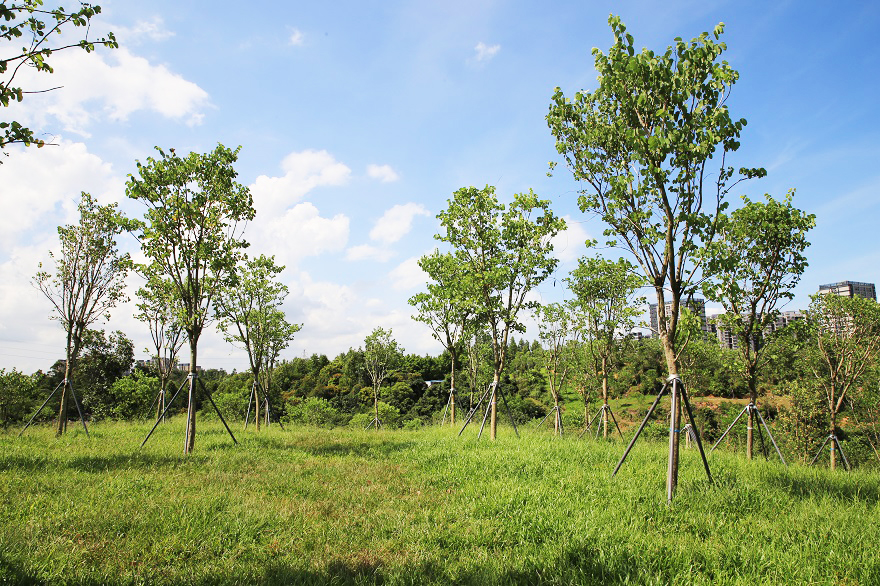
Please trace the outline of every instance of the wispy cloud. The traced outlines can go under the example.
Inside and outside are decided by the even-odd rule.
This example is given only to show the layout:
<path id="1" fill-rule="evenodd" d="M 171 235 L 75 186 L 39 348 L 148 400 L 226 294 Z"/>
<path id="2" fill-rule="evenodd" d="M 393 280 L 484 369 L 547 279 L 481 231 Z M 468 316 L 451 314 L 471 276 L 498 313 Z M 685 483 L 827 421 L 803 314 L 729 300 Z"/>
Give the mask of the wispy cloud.
<path id="1" fill-rule="evenodd" d="M 384 165 L 370 164 L 367 168 L 367 173 L 370 178 L 378 180 L 382 182 L 392 182 L 396 181 L 400 178 L 390 165 Z"/>
<path id="2" fill-rule="evenodd" d="M 430 212 L 422 205 L 410 202 L 402 205 L 396 205 L 386 211 L 376 223 L 370 233 L 370 239 L 388 245 L 396 242 L 411 231 L 414 217 L 418 215 L 423 216 L 429 216 Z"/>
<path id="3" fill-rule="evenodd" d="M 490 46 L 481 41 L 475 47 L 475 54 L 474 58 L 476 62 L 487 62 L 496 56 L 501 49 L 501 45 L 498 44 Z"/>
<path id="4" fill-rule="evenodd" d="M 304 36 L 302 32 L 298 29 L 292 27 L 288 41 L 289 45 L 295 46 L 299 46 L 303 45 L 304 41 Z"/>
<path id="5" fill-rule="evenodd" d="M 396 254 L 390 249 L 368 245 L 359 245 L 347 248 L 345 259 L 349 261 L 354 261 L 371 260 L 379 262 L 386 262 Z"/>

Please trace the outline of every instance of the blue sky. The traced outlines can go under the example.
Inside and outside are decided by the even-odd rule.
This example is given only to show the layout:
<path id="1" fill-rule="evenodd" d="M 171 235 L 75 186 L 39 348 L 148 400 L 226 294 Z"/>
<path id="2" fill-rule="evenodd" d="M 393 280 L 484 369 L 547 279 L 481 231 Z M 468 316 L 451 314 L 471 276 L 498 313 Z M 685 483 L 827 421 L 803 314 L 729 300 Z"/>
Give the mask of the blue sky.
<path id="1" fill-rule="evenodd" d="M 791 308 L 803 308 L 819 284 L 841 280 L 880 282 L 877 222 L 880 205 L 880 138 L 877 104 L 880 51 L 873 37 L 880 21 L 880 6 L 871 3 L 779 2 L 346 2 L 326 3 L 134 2 L 108 1 L 92 32 L 115 31 L 121 49 L 54 54 L 55 75 L 28 78 L 29 88 L 64 87 L 4 109 L 1 118 L 25 121 L 58 145 L 41 149 L 10 148 L 0 167 L 0 196 L 5 212 L 0 219 L 0 368 L 45 369 L 64 353 L 61 327 L 48 319 L 50 306 L 29 283 L 38 265 L 56 245 L 55 226 L 72 220 L 78 193 L 84 189 L 134 215 L 143 211 L 124 199 L 124 178 L 159 145 L 185 152 L 240 145 L 239 180 L 253 189 L 258 217 L 245 231 L 253 253 L 272 253 L 288 267 L 282 277 L 292 290 L 285 307 L 291 320 L 305 324 L 284 357 L 322 352 L 332 355 L 358 345 L 375 326 L 389 327 L 408 352 L 440 352 L 425 326 L 412 321 L 406 300 L 425 284 L 414 261 L 435 246 L 436 216 L 457 187 L 492 184 L 504 200 L 530 188 L 552 201 L 555 212 L 569 218 L 569 231 L 558 239 L 559 273 L 537 291 L 538 299 L 555 300 L 564 294 L 559 283 L 573 266 L 587 236 L 601 236 L 602 225 L 577 211 L 577 186 L 562 167 L 547 178 L 547 162 L 558 158 L 544 119 L 555 85 L 570 93 L 596 87 L 591 49 L 611 46 L 608 13 L 620 14 L 638 45 L 662 51 L 677 36 L 689 39 L 725 21 L 726 58 L 741 76 L 729 102 L 732 115 L 749 120 L 734 165 L 766 166 L 769 177 L 741 185 L 736 194 L 780 196 L 796 187 L 795 204 L 817 215 L 808 268 Z M 246 368 L 245 356 L 208 331 L 199 349 L 205 367 Z M 102 328 L 121 329 L 135 340 L 139 359 L 148 343 L 146 331 L 123 305 Z M 122 247 L 136 253 L 136 244 L 126 237 Z"/>

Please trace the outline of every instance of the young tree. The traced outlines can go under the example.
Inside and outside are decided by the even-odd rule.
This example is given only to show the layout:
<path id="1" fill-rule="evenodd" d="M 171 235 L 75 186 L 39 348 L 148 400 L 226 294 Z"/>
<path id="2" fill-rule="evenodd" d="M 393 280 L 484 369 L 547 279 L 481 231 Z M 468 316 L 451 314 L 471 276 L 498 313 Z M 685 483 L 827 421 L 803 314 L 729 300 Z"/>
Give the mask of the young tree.
<path id="1" fill-rule="evenodd" d="M 23 68 L 31 68 L 39 72 L 54 73 L 48 59 L 53 53 L 70 48 L 80 48 L 88 52 L 94 51 L 96 45 L 111 48 L 119 47 L 112 31 L 104 38 L 90 40 L 88 36 L 91 18 L 101 12 L 101 6 L 81 3 L 78 10 L 67 11 L 62 8 L 43 8 L 43 0 L 0 0 L 0 42 L 4 56 L 0 57 L 0 106 L 9 107 L 11 102 L 22 102 L 26 94 L 41 93 L 55 88 L 28 91 L 19 85 L 18 77 Z M 33 131 L 16 121 L 4 121 L 0 122 L 0 149 L 14 143 L 43 146 L 46 142 L 34 137 Z M 52 44 L 52 35 L 68 31 L 70 26 L 86 28 L 82 39 L 68 44 Z"/>
<path id="2" fill-rule="evenodd" d="M 34 278 L 34 283 L 52 304 L 54 309 L 53 319 L 59 320 L 66 333 L 64 381 L 61 385 L 61 400 L 56 432 L 59 436 L 67 430 L 68 405 L 71 394 L 80 409 L 71 384 L 72 375 L 78 359 L 86 330 L 100 319 L 109 319 L 109 311 L 125 299 L 124 280 L 131 263 L 128 254 L 119 255 L 115 238 L 123 229 L 124 220 L 116 210 L 116 203 L 101 206 L 87 193 L 83 192 L 78 206 L 79 223 L 58 227 L 60 254 L 49 253 L 55 264 L 53 273 L 41 269 Z"/>
<path id="3" fill-rule="evenodd" d="M 636 292 L 644 282 L 634 271 L 635 267 L 624 259 L 612 261 L 599 257 L 582 257 L 567 282 L 575 297 L 570 303 L 586 356 L 586 364 L 592 376 L 600 379 L 603 404 L 600 409 L 603 437 L 607 438 L 610 412 L 608 383 L 609 379 L 609 370 L 623 350 L 624 344 L 630 339 L 627 334 L 636 326 L 635 319 L 643 312 L 636 306 L 644 304 L 644 299 L 635 297 Z"/>
<path id="4" fill-rule="evenodd" d="M 184 341 L 183 330 L 176 318 L 176 313 L 172 304 L 174 297 L 170 282 L 155 274 L 148 274 L 146 284 L 137 291 L 140 301 L 137 305 L 138 312 L 135 317 L 148 325 L 153 348 L 146 351 L 155 358 L 159 382 L 159 391 L 155 400 L 157 421 L 166 408 L 167 386 L 176 363 L 178 353 Z"/>
<path id="5" fill-rule="evenodd" d="M 434 282 L 426 284 L 428 291 L 420 293 L 409 299 L 409 304 L 417 309 L 418 314 L 412 318 L 426 324 L 431 328 L 432 334 L 444 347 L 450 355 L 450 392 L 449 401 L 451 416 L 451 425 L 455 424 L 456 407 L 455 398 L 455 378 L 459 347 L 470 316 L 467 306 L 462 303 L 464 296 L 461 292 L 462 279 L 461 268 L 451 254 L 442 254 L 436 251 L 419 259 L 419 266 Z"/>
<path id="6" fill-rule="evenodd" d="M 143 202 L 147 208 L 143 221 L 133 222 L 132 229 L 152 270 L 170 282 L 176 318 L 186 333 L 190 349 L 190 363 L 187 422 L 184 449 L 185 454 L 192 452 L 195 441 L 196 406 L 194 393 L 197 369 L 197 350 L 200 336 L 211 319 L 211 307 L 222 287 L 233 281 L 235 267 L 247 245 L 242 237 L 243 225 L 254 217 L 252 197 L 248 189 L 235 181 L 237 174 L 234 167 L 239 149 L 232 150 L 218 144 L 214 151 L 206 154 L 193 153 L 181 158 L 171 148 L 168 154 L 157 147 L 160 158 L 148 158 L 146 164 L 137 163 L 137 176 L 130 175 L 126 191 L 128 197 Z"/>
<path id="7" fill-rule="evenodd" d="M 269 362 L 277 357 L 281 343 L 285 347 L 302 325 L 289 323 L 280 307 L 289 292 L 287 286 L 275 280 L 284 268 L 275 264 L 274 258 L 261 255 L 237 268 L 237 276 L 233 285 L 224 287 L 217 304 L 218 326 L 228 342 L 238 345 L 247 352 L 253 381 L 252 398 L 255 409 L 256 430 L 260 430 L 260 405 L 267 402 Z M 263 390 L 263 400 L 259 395 L 258 389 Z"/>
<path id="8" fill-rule="evenodd" d="M 804 250 L 810 245 L 805 236 L 815 225 L 815 215 L 805 213 L 792 205 L 793 190 L 789 192 L 783 201 L 777 201 L 767 194 L 765 202 L 754 202 L 744 197 L 744 206 L 734 211 L 720 222 L 717 238 L 704 249 L 706 261 L 705 271 L 711 280 L 704 282 L 703 291 L 707 298 L 722 304 L 726 312 L 717 318 L 721 327 L 736 336 L 743 366 L 742 376 L 749 388 L 750 405 L 756 405 L 758 394 L 757 384 L 760 371 L 767 364 L 764 336 L 776 322 L 782 305 L 794 297 L 793 291 L 807 266 Z M 753 458 L 755 410 L 747 407 L 747 458 Z"/>
<path id="9" fill-rule="evenodd" d="M 848 297 L 827 293 L 814 295 L 807 313 L 808 326 L 812 330 L 815 342 L 808 363 L 819 389 L 823 392 L 827 410 L 829 435 L 826 443 L 831 440 L 830 459 L 831 470 L 836 468 L 836 450 L 840 447 L 837 438 L 838 416 L 848 396 L 856 392 L 867 370 L 880 353 L 880 304 L 873 300 L 860 297 Z"/>
<path id="10" fill-rule="evenodd" d="M 576 330 L 569 318 L 568 308 L 559 303 L 550 303 L 539 308 L 538 313 L 539 336 L 544 347 L 542 354 L 549 384 L 549 388 L 554 404 L 552 411 L 554 415 L 554 434 L 562 435 L 563 429 L 560 404 L 561 392 L 574 365 L 574 360 Z"/>
<path id="11" fill-rule="evenodd" d="M 374 401 L 374 418 L 371 424 L 378 430 L 381 424 L 379 416 L 379 390 L 381 385 L 388 376 L 390 371 L 397 367 L 403 350 L 392 337 L 392 331 L 378 327 L 365 339 L 364 358 L 364 364 L 371 381 Z"/>
<path id="12" fill-rule="evenodd" d="M 490 400 L 490 438 L 495 440 L 497 428 L 497 400 L 498 386 L 504 367 L 510 331 L 523 332 L 522 311 L 537 307 L 537 302 L 526 300 L 526 296 L 555 270 L 558 261 L 552 254 L 551 238 L 565 228 L 565 222 L 551 212 L 549 200 L 540 200 L 534 192 L 515 194 L 513 202 L 508 206 L 501 204 L 495 195 L 495 187 L 487 186 L 483 189 L 468 187 L 456 190 L 446 210 L 437 215 L 445 232 L 434 237 L 448 243 L 462 278 L 462 303 L 474 316 L 475 321 L 487 328 L 491 341 L 493 357 L 493 388 Z"/>
<path id="13" fill-rule="evenodd" d="M 656 291 L 659 317 L 659 332 L 671 385 L 670 460 L 666 495 L 671 499 L 677 484 L 680 417 L 677 329 L 681 300 L 698 284 L 700 263 L 697 259 L 700 247 L 712 241 L 729 191 L 743 179 L 765 175 L 764 169 L 740 169 L 737 181 L 733 167 L 726 166 L 726 155 L 737 150 L 745 119 L 732 120 L 725 103 L 739 74 L 720 58 L 726 44 L 717 42 L 725 27 L 721 24 L 688 43 L 679 39 L 661 55 L 647 49 L 637 52 L 619 16 L 608 19 L 616 41 L 607 54 L 594 48 L 595 67 L 599 73 L 599 86 L 594 92 L 579 92 L 570 100 L 557 87 L 547 120 L 558 149 L 575 178 L 586 185 L 578 201 L 582 211 L 597 214 L 606 223 L 611 245 L 623 247 L 633 255 L 649 285 Z"/>

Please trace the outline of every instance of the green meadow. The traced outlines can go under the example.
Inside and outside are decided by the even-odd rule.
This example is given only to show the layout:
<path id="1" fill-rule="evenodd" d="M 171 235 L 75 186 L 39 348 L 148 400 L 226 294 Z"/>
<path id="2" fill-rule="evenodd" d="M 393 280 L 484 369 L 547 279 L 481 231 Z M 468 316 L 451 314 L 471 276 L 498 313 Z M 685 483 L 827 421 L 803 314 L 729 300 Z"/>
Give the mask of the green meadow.
<path id="1" fill-rule="evenodd" d="M 58 439 L 48 427 L 29 429 L 21 439 L 11 430 L 0 435 L 0 584 L 821 584 L 880 584 L 880 476 L 866 471 L 846 472 L 744 459 L 740 454 L 717 451 L 709 458 L 715 483 L 708 483 L 696 449 L 682 449 L 682 476 L 674 503 L 665 503 L 666 445 L 640 440 L 616 478 L 609 477 L 625 446 L 619 441 L 595 441 L 570 434 L 560 440 L 530 426 L 517 439 L 510 428 L 500 427 L 498 441 L 476 440 L 476 429 L 468 428 L 461 438 L 451 427 L 406 431 L 370 431 L 273 426 L 258 433 L 234 428 L 240 444 L 235 446 L 219 423 L 200 421 L 195 454 L 182 457 L 183 417 L 162 425 L 144 449 L 137 448 L 150 427 L 146 424 L 100 422 L 90 427 L 91 439 L 79 428 Z"/>

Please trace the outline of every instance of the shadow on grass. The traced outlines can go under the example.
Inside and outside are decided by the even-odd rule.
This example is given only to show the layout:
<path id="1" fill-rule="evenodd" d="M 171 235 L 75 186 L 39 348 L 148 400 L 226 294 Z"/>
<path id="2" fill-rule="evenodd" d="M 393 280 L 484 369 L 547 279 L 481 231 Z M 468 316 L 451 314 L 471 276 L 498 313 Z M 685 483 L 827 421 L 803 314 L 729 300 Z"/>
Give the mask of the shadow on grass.
<path id="1" fill-rule="evenodd" d="M 814 498 L 829 497 L 840 501 L 851 502 L 858 500 L 868 500 L 874 502 L 880 501 L 880 481 L 864 477 L 856 478 L 842 470 L 825 474 L 818 474 L 807 476 L 796 476 L 783 470 L 766 472 L 762 476 L 762 481 L 775 488 L 784 491 L 797 498 Z"/>
<path id="2" fill-rule="evenodd" d="M 13 455 L 0 458 L 0 471 L 22 470 L 28 472 L 44 472 L 50 469 L 65 469 L 83 472 L 100 472 L 124 470 L 139 470 L 143 471 L 165 467 L 174 467 L 183 463 L 201 465 L 208 461 L 207 457 L 198 455 L 180 456 L 156 455 L 141 453 L 132 454 L 116 454 L 96 456 L 78 456 L 67 458 L 50 458 L 22 455 Z"/>

